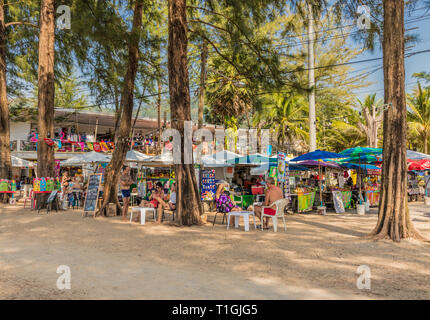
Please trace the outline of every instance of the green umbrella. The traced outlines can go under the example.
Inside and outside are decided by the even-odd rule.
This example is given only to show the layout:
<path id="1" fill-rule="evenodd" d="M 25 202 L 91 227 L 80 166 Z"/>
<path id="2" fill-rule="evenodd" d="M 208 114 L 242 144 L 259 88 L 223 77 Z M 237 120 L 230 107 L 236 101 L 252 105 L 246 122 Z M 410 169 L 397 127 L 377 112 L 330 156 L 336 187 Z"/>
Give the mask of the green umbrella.
<path id="1" fill-rule="evenodd" d="M 361 158 L 362 156 L 373 155 L 379 155 L 383 153 L 383 150 L 380 148 L 357 147 L 353 148 L 347 149 L 339 153 L 342 155 L 346 157 L 358 157 L 358 163 L 360 167 L 361 162 Z M 361 175 L 359 174 L 360 181 L 359 190 L 359 194 L 360 204 L 362 204 L 361 199 Z"/>
<path id="2" fill-rule="evenodd" d="M 353 148 L 347 149 L 339 153 L 340 154 L 346 157 L 351 157 L 367 155 L 379 155 L 383 152 L 381 148 L 376 148 L 360 147 L 357 147 Z"/>
<path id="3" fill-rule="evenodd" d="M 340 163 L 372 163 L 379 162 L 381 159 L 373 155 L 369 154 L 365 154 L 363 155 L 358 156 L 354 156 L 344 159 L 340 160 Z"/>

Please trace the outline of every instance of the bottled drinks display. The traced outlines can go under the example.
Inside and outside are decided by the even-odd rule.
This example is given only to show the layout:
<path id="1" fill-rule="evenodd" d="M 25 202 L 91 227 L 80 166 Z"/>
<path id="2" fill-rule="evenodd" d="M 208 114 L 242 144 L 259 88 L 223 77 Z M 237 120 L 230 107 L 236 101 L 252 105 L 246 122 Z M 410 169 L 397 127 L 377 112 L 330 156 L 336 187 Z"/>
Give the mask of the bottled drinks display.
<path id="1" fill-rule="evenodd" d="M 210 169 L 208 170 L 202 170 L 201 173 L 201 200 L 206 201 L 210 201 L 214 200 L 216 191 L 215 176 L 215 171 L 214 169 Z"/>
<path id="2" fill-rule="evenodd" d="M 33 181 L 33 190 L 37 192 L 40 191 L 50 191 L 59 190 L 61 189 L 61 185 L 58 176 L 57 178 L 47 177 L 43 177 L 41 178 L 34 178 Z"/>

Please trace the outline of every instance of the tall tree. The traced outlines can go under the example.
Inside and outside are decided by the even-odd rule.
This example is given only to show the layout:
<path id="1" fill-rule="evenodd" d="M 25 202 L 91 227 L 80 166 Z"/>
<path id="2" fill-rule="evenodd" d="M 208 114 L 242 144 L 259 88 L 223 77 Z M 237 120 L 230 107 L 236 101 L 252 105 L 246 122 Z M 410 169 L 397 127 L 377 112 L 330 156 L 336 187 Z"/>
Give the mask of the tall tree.
<path id="1" fill-rule="evenodd" d="M 55 93 L 54 74 L 54 65 L 55 25 L 55 15 L 54 0 L 41 0 L 40 21 L 39 52 L 38 79 L 38 133 L 39 135 L 37 153 L 37 173 L 39 177 L 46 177 L 54 175 L 54 147 L 47 144 L 44 139 L 54 137 L 54 97 Z"/>
<path id="2" fill-rule="evenodd" d="M 176 129 L 180 132 L 181 138 L 181 151 L 185 151 L 184 146 L 184 133 L 185 121 L 191 121 L 190 97 L 187 54 L 188 39 L 187 36 L 187 25 L 186 0 L 168 0 L 168 31 L 169 35 L 168 46 L 168 65 L 169 83 L 170 103 L 172 124 L 172 128 Z M 177 212 L 180 224 L 186 225 L 201 224 L 202 209 L 200 203 L 200 197 L 193 165 L 184 163 L 184 152 L 181 152 L 181 164 L 175 164 L 175 174 L 176 178 L 178 199 L 177 200 Z"/>
<path id="3" fill-rule="evenodd" d="M 140 29 L 142 25 L 143 0 L 135 0 L 132 28 L 129 39 L 128 50 L 128 56 L 127 71 L 124 80 L 124 84 L 121 97 L 121 106 L 122 112 L 117 141 L 111 160 L 106 170 L 107 174 L 105 179 L 103 199 L 102 205 L 98 212 L 102 212 L 109 202 L 118 203 L 116 191 L 119 177 L 131 140 L 130 133 L 133 110 L 133 100 L 135 85 L 135 81 L 138 67 L 139 55 L 139 49 Z"/>
<path id="4" fill-rule="evenodd" d="M 340 11 L 344 10 L 348 16 L 356 15 L 358 5 L 367 5 L 370 11 L 364 19 L 368 20 L 370 28 L 365 28 L 354 35 L 356 39 L 364 40 L 365 46 L 371 50 L 375 49 L 376 39 L 381 39 L 383 56 L 384 86 L 384 99 L 383 138 L 383 156 L 381 194 L 378 213 L 378 220 L 376 226 L 368 236 L 376 240 L 388 238 L 398 242 L 402 239 L 409 238 L 424 239 L 413 226 L 409 213 L 407 195 L 407 174 L 406 141 L 407 130 L 406 119 L 405 68 L 404 64 L 405 52 L 405 28 L 404 24 L 405 6 L 405 0 L 370 0 L 357 2 L 340 0 L 336 2 Z M 413 7 L 415 0 L 409 0 L 408 8 Z"/>
<path id="5" fill-rule="evenodd" d="M 206 40 L 202 40 L 201 47 L 200 76 L 199 95 L 198 116 L 198 128 L 201 128 L 203 125 L 203 113 L 204 109 L 205 91 L 207 73 L 206 68 L 207 61 L 208 55 L 208 51 L 207 44 Z"/>
<path id="6" fill-rule="evenodd" d="M 23 88 L 22 76 L 20 75 L 25 72 L 25 66 L 34 62 L 33 45 L 33 38 L 38 28 L 38 26 L 32 22 L 35 18 L 35 12 L 40 3 L 36 4 L 34 0 L 29 1 L 24 4 L 19 2 L 12 2 L 0 0 L 0 178 L 10 178 L 11 170 L 10 131 L 10 116 L 9 103 L 18 102 L 22 97 L 17 98 Z"/>
<path id="7" fill-rule="evenodd" d="M 366 96 L 363 102 L 358 100 L 361 107 L 361 110 L 365 123 L 358 122 L 357 124 L 360 129 L 366 135 L 367 139 L 367 143 L 368 147 L 374 148 L 378 148 L 378 142 L 379 138 L 378 136 L 379 130 L 382 124 L 383 117 L 382 106 L 382 100 L 376 100 L 376 94 Z"/>
<path id="8" fill-rule="evenodd" d="M 5 25 L 4 2 L 3 0 L 0 3 L 0 178 L 10 178 L 12 165 L 11 163 L 10 140 L 9 112 L 7 95 L 6 66 L 6 32 Z"/>
<path id="9" fill-rule="evenodd" d="M 397 242 L 405 238 L 423 238 L 415 229 L 410 218 L 407 199 L 407 172 L 406 149 L 406 136 L 407 132 L 406 117 L 405 72 L 404 61 L 405 39 L 404 14 L 404 0 L 383 0 L 383 45 L 384 95 L 384 100 L 390 107 L 385 110 L 383 128 L 384 133 L 383 146 L 382 185 L 377 224 L 371 234 L 375 239 L 390 238 Z"/>

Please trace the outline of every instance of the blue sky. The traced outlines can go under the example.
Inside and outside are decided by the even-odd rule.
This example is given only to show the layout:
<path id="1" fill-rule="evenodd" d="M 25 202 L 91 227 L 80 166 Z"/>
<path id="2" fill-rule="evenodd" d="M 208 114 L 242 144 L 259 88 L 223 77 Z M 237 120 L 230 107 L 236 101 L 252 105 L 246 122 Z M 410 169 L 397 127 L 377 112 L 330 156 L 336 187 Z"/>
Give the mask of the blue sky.
<path id="1" fill-rule="evenodd" d="M 426 50 L 430 50 L 430 12 L 426 13 L 423 9 L 419 13 L 411 15 L 413 17 L 406 17 L 406 21 L 413 21 L 406 23 L 405 28 L 408 29 L 415 28 L 409 32 L 415 34 L 419 37 L 419 41 L 410 48 L 407 49 L 407 53 Z M 406 92 L 410 93 L 416 86 L 417 80 L 411 76 L 414 73 L 424 71 L 430 72 L 430 52 L 417 54 L 405 59 L 405 71 L 406 77 L 405 82 L 406 88 Z M 384 93 L 383 88 L 383 70 L 381 69 L 367 77 L 369 81 L 374 83 L 368 87 L 356 90 L 355 92 L 360 99 L 364 98 L 367 94 L 376 93 L 379 98 L 383 98 Z M 362 60 L 382 57 L 382 50 L 375 50 L 375 53 L 365 52 L 358 56 L 356 60 Z M 378 65 L 382 67 L 382 60 L 374 61 L 361 63 L 354 65 L 354 69 L 361 69 L 367 66 L 371 69 Z M 405 46 L 408 47 L 413 44 L 409 44 Z M 416 18 L 420 18 L 418 22 Z"/>

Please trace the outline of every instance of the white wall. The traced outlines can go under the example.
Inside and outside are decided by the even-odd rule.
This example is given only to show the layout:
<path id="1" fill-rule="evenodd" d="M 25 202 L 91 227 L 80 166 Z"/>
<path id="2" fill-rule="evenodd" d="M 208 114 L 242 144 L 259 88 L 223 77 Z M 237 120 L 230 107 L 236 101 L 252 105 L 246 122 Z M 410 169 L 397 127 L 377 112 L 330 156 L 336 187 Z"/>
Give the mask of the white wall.
<path id="1" fill-rule="evenodd" d="M 10 125 L 10 139 L 11 141 L 18 140 L 27 140 L 29 134 L 31 129 L 31 123 L 29 122 L 11 122 Z"/>

